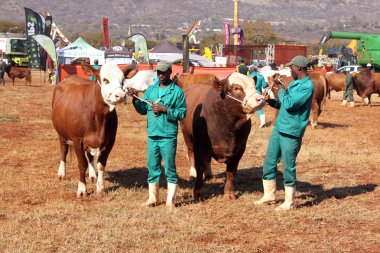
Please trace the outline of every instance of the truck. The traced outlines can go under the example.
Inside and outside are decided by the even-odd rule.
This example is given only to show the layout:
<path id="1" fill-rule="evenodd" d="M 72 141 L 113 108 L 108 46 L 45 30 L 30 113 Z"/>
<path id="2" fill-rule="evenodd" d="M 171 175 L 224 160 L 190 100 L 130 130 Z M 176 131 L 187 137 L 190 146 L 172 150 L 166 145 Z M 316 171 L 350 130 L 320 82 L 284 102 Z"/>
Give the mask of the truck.
<path id="1" fill-rule="evenodd" d="M 376 72 L 380 72 L 380 34 L 364 33 L 344 32 L 330 31 L 323 36 L 320 41 L 320 45 L 326 43 L 329 39 L 334 38 L 356 40 L 358 41 L 357 48 L 357 59 L 358 63 L 364 67 L 369 63 L 373 66 Z"/>
<path id="2" fill-rule="evenodd" d="M 4 59 L 7 64 L 10 59 L 16 66 L 25 67 L 29 67 L 28 50 L 28 44 L 27 40 L 26 35 L 22 34 L 8 33 L 0 33 L 0 56 Z"/>

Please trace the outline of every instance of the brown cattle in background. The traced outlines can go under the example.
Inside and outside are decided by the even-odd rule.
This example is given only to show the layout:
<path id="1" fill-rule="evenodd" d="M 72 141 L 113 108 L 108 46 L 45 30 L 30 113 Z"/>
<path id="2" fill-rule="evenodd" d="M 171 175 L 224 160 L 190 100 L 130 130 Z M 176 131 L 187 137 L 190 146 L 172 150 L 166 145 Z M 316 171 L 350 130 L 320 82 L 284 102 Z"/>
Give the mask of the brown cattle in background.
<path id="1" fill-rule="evenodd" d="M 337 92 L 346 90 L 345 89 L 345 84 L 346 76 L 345 74 L 337 73 L 334 73 L 326 75 L 326 77 L 328 88 L 328 96 L 329 100 L 331 96 L 330 94 L 332 90 L 335 90 Z"/>
<path id="2" fill-rule="evenodd" d="M 29 68 L 19 67 L 15 67 L 8 65 L 10 66 L 6 66 L 5 71 L 10 79 L 12 80 L 14 86 L 15 80 L 15 78 L 19 78 L 21 79 L 25 78 L 26 82 L 25 83 L 26 86 L 29 82 L 29 85 L 31 85 L 31 69 Z"/>
<path id="3" fill-rule="evenodd" d="M 371 103 L 371 95 L 375 93 L 380 94 L 380 73 L 373 73 L 368 69 L 364 69 L 358 73 L 354 73 L 353 76 L 353 81 L 354 89 L 358 90 L 357 91 L 357 94 L 361 97 L 363 102 L 366 100 L 367 103 L 370 107 Z"/>
<path id="4" fill-rule="evenodd" d="M 322 111 L 322 108 L 325 102 L 325 99 L 327 95 L 327 82 L 325 77 L 323 73 L 317 72 L 313 72 L 309 74 L 314 87 L 314 91 L 312 101 L 310 117 L 310 123 L 313 130 L 317 125 L 317 121 Z M 282 85 L 286 88 L 293 81 L 293 77 L 289 76 L 280 76 L 279 74 L 275 74 L 275 75 L 269 78 L 269 86 L 273 84 L 272 89 L 273 94 L 274 98 L 278 98 L 279 80 L 281 80 Z"/>
<path id="5" fill-rule="evenodd" d="M 190 85 L 198 83 L 205 83 L 211 85 L 218 79 L 215 75 L 210 73 L 204 74 L 181 74 L 181 75 L 177 73 L 173 78 L 173 81 L 179 86 L 183 89 L 185 89 Z"/>

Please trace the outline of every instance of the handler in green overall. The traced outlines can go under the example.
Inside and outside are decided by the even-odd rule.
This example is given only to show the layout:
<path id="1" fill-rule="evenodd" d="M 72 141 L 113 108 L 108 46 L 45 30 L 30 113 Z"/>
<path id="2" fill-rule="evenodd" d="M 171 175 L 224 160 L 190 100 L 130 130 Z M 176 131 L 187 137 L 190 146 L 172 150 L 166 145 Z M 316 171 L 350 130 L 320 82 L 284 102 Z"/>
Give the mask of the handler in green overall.
<path id="1" fill-rule="evenodd" d="M 148 178 L 149 190 L 149 197 L 145 205 L 148 206 L 156 206 L 159 202 L 159 183 L 161 172 L 161 160 L 164 160 L 165 174 L 168 187 L 167 200 L 166 205 L 172 209 L 175 205 L 175 196 L 178 185 L 178 177 L 175 162 L 177 143 L 178 125 L 178 121 L 184 119 L 187 110 L 184 93 L 182 89 L 171 81 L 170 76 L 172 71 L 170 62 L 160 61 L 157 65 L 157 73 L 159 81 L 155 83 L 147 89 L 142 99 L 146 101 L 142 101 L 134 97 L 132 102 L 137 112 L 143 115 L 147 115 L 148 142 L 147 153 Z M 132 88 L 128 88 L 128 94 L 132 96 L 137 96 L 136 90 Z"/>
<path id="2" fill-rule="evenodd" d="M 236 73 L 237 72 L 241 74 L 247 75 L 248 74 L 248 70 L 249 70 L 247 66 L 244 63 L 244 58 L 240 57 L 239 58 L 239 63 L 240 63 L 237 67 Z"/>
<path id="3" fill-rule="evenodd" d="M 280 109 L 268 145 L 263 168 L 263 182 L 264 194 L 262 198 L 254 203 L 257 205 L 266 204 L 270 204 L 275 202 L 277 164 L 282 159 L 283 174 L 285 190 L 285 201 L 275 210 L 288 210 L 294 206 L 296 179 L 296 158 L 301 146 L 302 138 L 308 122 L 310 113 L 312 99 L 314 88 L 307 71 L 308 59 L 303 56 L 296 56 L 286 65 L 291 67 L 291 74 L 294 79 L 286 89 L 281 87 L 278 94 L 279 98 L 267 101 L 271 106 Z"/>
<path id="4" fill-rule="evenodd" d="M 252 77 L 252 79 L 255 75 L 257 78 L 256 85 L 256 89 L 258 93 L 262 95 L 262 91 L 267 85 L 264 76 L 261 75 L 258 71 L 257 67 L 255 66 L 250 66 L 249 71 L 250 72 L 249 77 Z M 257 110 L 256 112 L 260 119 L 260 128 L 264 127 L 266 123 L 265 115 L 263 112 L 263 110 Z"/>
<path id="5" fill-rule="evenodd" d="M 352 75 L 351 75 L 349 71 L 346 71 L 344 72 L 346 76 L 345 83 L 345 90 L 343 96 L 342 106 L 345 106 L 347 102 L 347 97 L 349 98 L 350 102 L 349 108 L 350 107 L 354 107 L 353 89 Z"/>

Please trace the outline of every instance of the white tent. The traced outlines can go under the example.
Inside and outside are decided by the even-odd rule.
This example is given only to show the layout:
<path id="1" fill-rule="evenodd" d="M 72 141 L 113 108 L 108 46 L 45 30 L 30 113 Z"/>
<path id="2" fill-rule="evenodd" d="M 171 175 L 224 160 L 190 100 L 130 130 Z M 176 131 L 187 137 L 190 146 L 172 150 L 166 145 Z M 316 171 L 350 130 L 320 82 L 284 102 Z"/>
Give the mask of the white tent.
<path id="1" fill-rule="evenodd" d="M 99 65 L 103 65 L 104 63 L 104 51 L 99 50 L 93 47 L 86 42 L 80 37 L 72 43 L 66 47 L 57 50 L 58 62 L 61 64 L 70 64 L 73 59 L 78 58 L 84 57 L 90 59 L 90 64 L 94 64 L 94 60 L 96 59 L 99 61 Z"/>

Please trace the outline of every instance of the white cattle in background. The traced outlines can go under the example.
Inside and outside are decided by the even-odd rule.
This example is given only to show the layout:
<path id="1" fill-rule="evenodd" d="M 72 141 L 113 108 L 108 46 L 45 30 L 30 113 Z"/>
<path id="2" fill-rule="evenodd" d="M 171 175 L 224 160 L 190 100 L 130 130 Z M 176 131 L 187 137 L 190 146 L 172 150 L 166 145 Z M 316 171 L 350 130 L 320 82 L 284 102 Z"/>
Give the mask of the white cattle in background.
<path id="1" fill-rule="evenodd" d="M 137 73 L 133 78 L 124 80 L 123 89 L 126 91 L 127 87 L 131 87 L 137 90 L 138 91 L 145 91 L 148 87 L 154 83 L 154 81 L 157 77 L 157 72 L 154 70 L 142 70 L 137 72 Z"/>
<path id="2" fill-rule="evenodd" d="M 259 70 L 260 74 L 262 74 L 264 77 L 266 82 L 268 83 L 268 78 L 273 76 L 278 73 L 278 74 L 287 76 L 291 76 L 291 73 L 290 68 L 286 68 L 281 70 L 272 70 L 270 66 L 265 66 Z"/>

